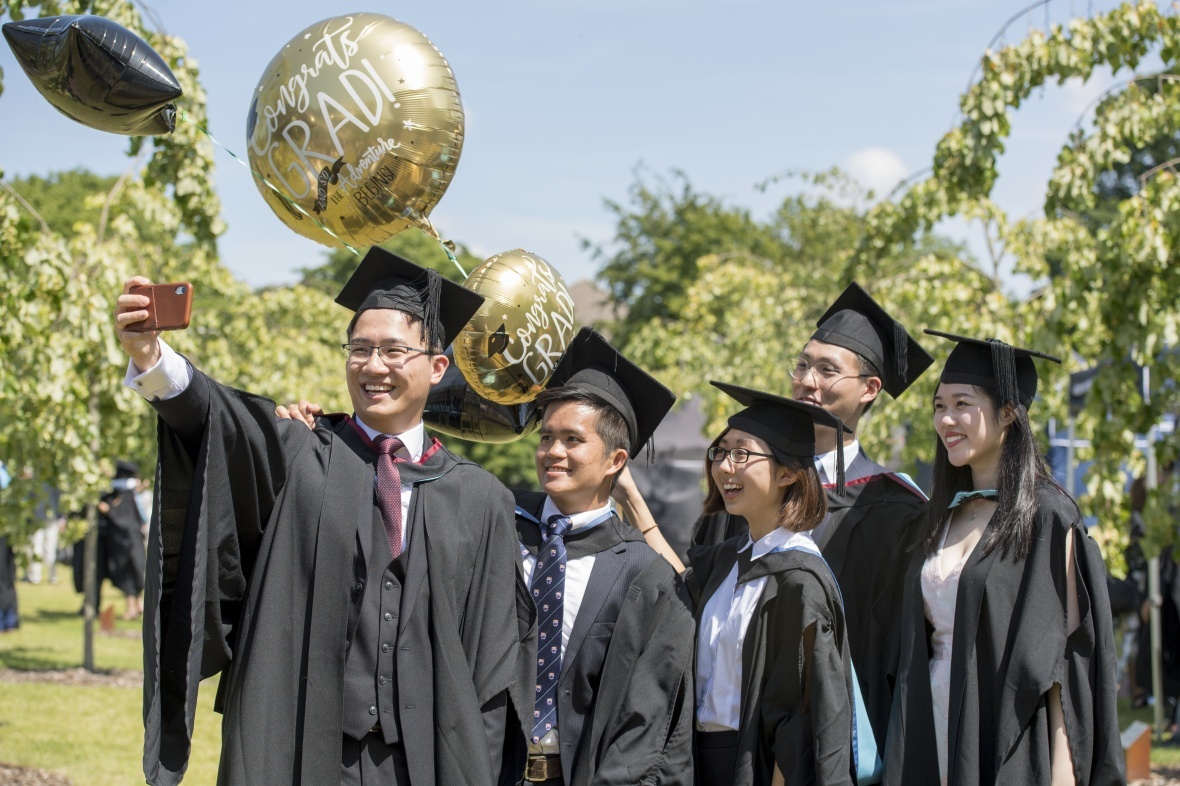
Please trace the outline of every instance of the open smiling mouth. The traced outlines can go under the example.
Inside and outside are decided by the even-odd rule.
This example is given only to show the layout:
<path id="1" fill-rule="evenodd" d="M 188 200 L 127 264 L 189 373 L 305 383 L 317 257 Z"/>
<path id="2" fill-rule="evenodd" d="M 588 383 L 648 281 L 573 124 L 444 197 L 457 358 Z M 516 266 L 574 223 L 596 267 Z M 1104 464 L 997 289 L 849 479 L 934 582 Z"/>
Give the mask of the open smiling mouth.
<path id="1" fill-rule="evenodd" d="M 363 391 L 368 397 L 378 397 L 385 394 L 391 393 L 393 389 L 392 385 L 372 383 L 367 383 L 361 386 Z"/>

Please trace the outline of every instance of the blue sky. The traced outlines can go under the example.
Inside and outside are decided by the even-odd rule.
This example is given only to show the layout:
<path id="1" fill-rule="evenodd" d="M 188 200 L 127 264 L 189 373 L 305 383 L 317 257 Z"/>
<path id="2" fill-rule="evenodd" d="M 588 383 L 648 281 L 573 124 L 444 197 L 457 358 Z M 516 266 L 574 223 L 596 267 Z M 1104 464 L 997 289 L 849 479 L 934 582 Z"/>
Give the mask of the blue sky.
<path id="1" fill-rule="evenodd" d="M 364 9 L 387 14 L 421 29 L 450 61 L 463 98 L 467 124 L 464 149 L 451 187 L 431 216 L 443 235 L 461 241 L 483 256 L 521 246 L 551 261 L 569 282 L 593 276 L 597 268 L 579 240 L 608 241 L 614 229 L 603 199 L 623 200 L 639 166 L 652 177 L 683 169 L 695 186 L 765 216 L 794 185 L 780 184 L 762 195 L 753 186 L 774 174 L 841 166 L 880 192 L 929 165 L 936 142 L 954 124 L 959 96 L 991 37 L 1030 0 L 912 0 L 838 3 L 750 0 L 594 0 L 386 3 L 364 7 L 332 0 L 234 3 L 157 0 L 151 6 L 167 31 L 186 39 L 209 97 L 210 131 L 230 149 L 244 156 L 248 98 L 268 60 L 296 33 L 317 20 Z M 127 169 L 126 139 L 80 126 L 60 115 L 37 94 L 5 46 L 0 48 L 5 90 L 0 99 L 0 168 L 8 178 L 77 167 L 115 174 Z M 222 258 L 234 273 L 254 285 L 294 281 L 296 269 L 322 262 L 324 248 L 286 228 L 267 208 L 246 171 L 219 149 L 215 176 L 228 229 L 220 244 Z M 1112 82 L 1102 73 L 1089 82 L 1047 87 L 1017 113 L 995 197 L 1012 215 L 1037 211 L 1057 152 L 1091 100 Z M 1058 0 L 1011 25 L 1006 40 L 1014 43 L 1031 27 L 1111 8 L 1114 2 Z M 981 250 L 979 231 L 952 221 L 943 230 Z"/>

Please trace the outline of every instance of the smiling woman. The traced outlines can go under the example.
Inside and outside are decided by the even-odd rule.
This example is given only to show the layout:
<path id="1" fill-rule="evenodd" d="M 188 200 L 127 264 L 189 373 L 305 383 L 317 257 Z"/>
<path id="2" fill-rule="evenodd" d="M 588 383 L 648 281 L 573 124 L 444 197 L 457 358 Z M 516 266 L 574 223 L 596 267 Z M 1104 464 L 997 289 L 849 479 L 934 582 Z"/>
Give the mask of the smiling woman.
<path id="1" fill-rule="evenodd" d="M 1076 504 L 1051 480 L 1027 416 L 1038 386 L 1033 358 L 1058 359 L 1001 342 L 936 333 L 957 343 L 946 362 L 932 406 L 937 439 L 931 498 L 921 539 L 915 543 L 904 582 L 894 710 L 887 738 L 885 784 L 987 784 L 1002 783 L 1107 784 L 1125 782 L 1115 706 L 1113 638 L 1104 567 L 1096 544 L 1086 535 Z"/>
<path id="2" fill-rule="evenodd" d="M 707 451 L 709 489 L 704 512 L 724 511 L 746 517 L 750 533 L 714 545 L 691 548 L 686 582 L 697 604 L 696 715 L 697 782 L 755 786 L 789 783 L 856 784 L 858 741 L 854 732 L 854 680 L 841 596 L 834 576 L 809 534 L 827 515 L 827 498 L 814 463 L 816 426 L 827 426 L 841 438 L 844 427 L 835 415 L 811 404 L 725 383 L 711 383 L 743 405 Z M 678 568 L 683 566 L 665 550 L 661 532 L 630 486 L 619 494 L 629 517 L 634 514 L 645 537 Z M 861 728 L 860 747 L 873 736 L 870 728 Z"/>

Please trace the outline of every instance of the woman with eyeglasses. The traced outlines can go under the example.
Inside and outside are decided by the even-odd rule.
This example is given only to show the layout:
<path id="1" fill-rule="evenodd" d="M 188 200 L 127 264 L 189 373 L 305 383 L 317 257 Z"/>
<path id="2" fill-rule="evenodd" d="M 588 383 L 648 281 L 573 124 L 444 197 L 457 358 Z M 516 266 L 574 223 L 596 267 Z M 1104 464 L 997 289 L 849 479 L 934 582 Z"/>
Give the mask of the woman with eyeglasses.
<path id="1" fill-rule="evenodd" d="M 853 681 L 841 599 L 835 579 L 809 534 L 827 515 L 826 496 L 813 460 L 816 424 L 844 431 L 839 419 L 818 407 L 754 390 L 715 382 L 711 383 L 744 405 L 707 451 L 708 492 L 705 513 L 723 511 L 745 517 L 750 532 L 715 545 L 692 548 L 686 580 L 697 604 L 695 763 L 698 784 L 705 786 L 769 786 L 773 784 L 854 784 L 856 779 L 852 749 L 854 733 Z M 629 476 L 621 479 L 615 495 L 625 515 L 678 570 L 686 570 L 664 539 Z"/>
<path id="2" fill-rule="evenodd" d="M 945 364 L 932 405 L 937 436 L 931 497 L 903 584 L 899 661 L 886 748 L 884 780 L 892 786 L 1026 784 L 1074 784 L 1089 786 L 1126 783 L 1116 710 L 1116 667 L 1104 566 L 1096 544 L 1087 536 L 1077 506 L 1053 480 L 1041 455 L 1027 415 L 1038 385 L 1032 358 L 1058 359 L 993 340 L 984 341 L 927 330 L 957 343 Z"/>

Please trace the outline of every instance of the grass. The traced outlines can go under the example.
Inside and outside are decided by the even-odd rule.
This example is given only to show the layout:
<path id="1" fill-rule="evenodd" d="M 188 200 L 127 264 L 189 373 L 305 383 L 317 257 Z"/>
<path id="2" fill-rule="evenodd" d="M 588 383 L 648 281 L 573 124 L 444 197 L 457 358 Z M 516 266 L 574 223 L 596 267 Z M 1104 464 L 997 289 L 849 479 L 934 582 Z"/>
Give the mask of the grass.
<path id="1" fill-rule="evenodd" d="M 77 786 L 124 786 L 144 782 L 142 771 L 143 736 L 141 688 L 87 687 L 41 683 L 2 683 L 0 691 L 0 762 L 44 769 L 64 774 Z M 82 601 L 74 592 L 69 567 L 58 566 L 58 585 L 17 585 L 22 625 L 17 631 L 0 635 L 0 667 L 30 672 L 80 668 L 83 656 L 83 620 L 77 613 Z M 201 687 L 191 763 L 185 781 L 194 784 L 214 784 L 220 750 L 220 717 L 211 710 L 216 687 L 215 678 Z M 119 620 L 115 636 L 96 635 L 94 644 L 96 669 L 142 669 L 142 642 L 135 634 L 141 623 Z M 115 606 L 117 616 L 123 612 L 123 595 L 107 586 L 99 607 Z"/>

